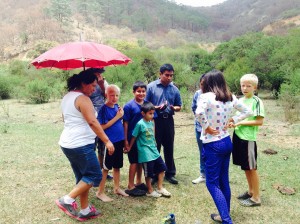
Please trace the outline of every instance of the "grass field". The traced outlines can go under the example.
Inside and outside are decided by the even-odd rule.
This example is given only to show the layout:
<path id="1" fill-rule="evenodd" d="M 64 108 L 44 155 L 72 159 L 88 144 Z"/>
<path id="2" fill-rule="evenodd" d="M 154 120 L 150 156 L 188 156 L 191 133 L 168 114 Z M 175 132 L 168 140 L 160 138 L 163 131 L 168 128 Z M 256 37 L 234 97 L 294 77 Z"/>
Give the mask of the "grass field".
<path id="1" fill-rule="evenodd" d="M 69 164 L 59 147 L 57 142 L 63 127 L 59 106 L 59 101 L 41 105 L 31 105 L 13 100 L 0 101 L 0 214 L 0 223 L 77 223 L 58 209 L 53 201 L 71 190 L 75 180 Z M 254 208 L 247 208 L 239 206 L 236 196 L 247 189 L 244 173 L 237 167 L 230 165 L 230 180 L 232 193 L 231 210 L 233 222 L 246 224 L 259 223 L 300 223 L 300 177 L 299 173 L 300 165 L 300 124 L 289 124 L 284 121 L 282 109 L 275 100 L 265 100 L 264 102 L 267 116 L 264 125 L 261 129 L 258 140 L 259 153 L 258 170 L 261 182 L 262 206 Z M 104 203 L 96 199 L 95 195 L 96 189 L 90 191 L 90 201 L 103 212 L 103 217 L 88 222 L 91 223 L 161 223 L 161 219 L 169 213 L 175 213 L 177 223 L 200 224 L 213 223 L 210 219 L 210 214 L 217 211 L 207 190 L 205 184 L 193 185 L 190 181 L 199 175 L 199 156 L 194 133 L 193 118 L 191 114 L 180 112 L 175 117 L 176 132 L 175 141 L 175 160 L 177 168 L 177 177 L 180 183 L 176 186 L 165 183 L 165 187 L 173 194 L 171 198 L 160 198 L 156 199 L 143 197 L 137 198 L 124 198 L 111 194 L 112 182 L 108 182 L 108 194 L 116 200 L 110 203 Z M 283 195 L 276 189 L 277 185 L 289 186 L 297 190 L 295 195 Z M 125 166 L 121 171 L 121 184 L 124 189 L 127 185 L 128 161 L 124 155 Z M 267 155 L 262 152 L 267 149 L 273 149 L 279 153 L 273 155 Z"/>

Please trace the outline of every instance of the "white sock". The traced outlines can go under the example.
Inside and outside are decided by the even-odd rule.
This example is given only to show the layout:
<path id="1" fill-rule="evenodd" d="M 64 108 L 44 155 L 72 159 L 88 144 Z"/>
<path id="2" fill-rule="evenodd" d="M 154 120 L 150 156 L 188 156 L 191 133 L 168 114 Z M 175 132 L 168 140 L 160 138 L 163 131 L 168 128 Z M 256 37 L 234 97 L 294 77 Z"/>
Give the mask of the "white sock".
<path id="1" fill-rule="evenodd" d="M 87 207 L 87 208 L 80 210 L 80 213 L 84 215 L 87 215 L 91 210 L 90 211 L 90 206 Z"/>
<path id="2" fill-rule="evenodd" d="M 71 204 L 76 200 L 72 198 L 68 195 L 65 195 L 63 199 L 66 204 Z"/>

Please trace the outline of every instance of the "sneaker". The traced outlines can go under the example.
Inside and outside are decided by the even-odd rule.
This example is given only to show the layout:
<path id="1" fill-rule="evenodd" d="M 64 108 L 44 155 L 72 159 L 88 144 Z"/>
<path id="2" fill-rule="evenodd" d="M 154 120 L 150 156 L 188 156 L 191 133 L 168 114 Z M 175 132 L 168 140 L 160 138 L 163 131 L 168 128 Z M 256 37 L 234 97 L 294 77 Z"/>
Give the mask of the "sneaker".
<path id="1" fill-rule="evenodd" d="M 151 197 L 157 198 L 163 196 L 161 194 L 156 191 L 151 192 L 153 193 L 146 193 L 146 196 Z"/>
<path id="2" fill-rule="evenodd" d="M 250 198 L 243 200 L 241 200 L 239 201 L 240 205 L 247 207 L 250 207 L 261 206 L 261 203 L 260 202 L 256 202 L 254 201 Z"/>
<path id="3" fill-rule="evenodd" d="M 84 215 L 80 212 L 78 214 L 77 220 L 80 221 L 85 221 L 89 219 L 93 219 L 98 217 L 102 215 L 94 206 L 90 206 L 90 212 L 88 214 Z"/>
<path id="4" fill-rule="evenodd" d="M 148 190 L 147 186 L 145 185 L 147 184 L 142 183 L 138 185 L 135 185 L 136 188 L 147 192 Z"/>
<path id="5" fill-rule="evenodd" d="M 73 218 L 77 218 L 77 206 L 78 208 L 76 201 L 75 201 L 71 204 L 66 204 L 63 199 L 63 197 L 60 197 L 62 198 L 56 200 L 55 202 L 57 205 L 64 213 Z"/>
<path id="6" fill-rule="evenodd" d="M 238 195 L 237 199 L 241 200 L 245 200 L 252 197 L 253 196 L 249 194 L 247 190 L 246 192 L 242 193 L 243 194 Z"/>
<path id="7" fill-rule="evenodd" d="M 196 179 L 192 180 L 193 185 L 194 184 L 198 184 L 202 182 L 205 182 L 206 179 L 205 178 L 203 175 L 201 175 Z"/>
<path id="8" fill-rule="evenodd" d="M 113 178 L 113 176 L 109 174 L 107 176 L 107 180 L 112 180 Z"/>
<path id="9" fill-rule="evenodd" d="M 159 190 L 156 190 L 158 193 L 165 197 L 171 197 L 171 193 L 169 192 L 164 188 L 163 188 Z"/>
<path id="10" fill-rule="evenodd" d="M 169 214 L 169 215 L 165 217 L 162 221 L 163 224 L 175 224 L 176 223 L 175 219 L 175 215 L 173 214 Z"/>
<path id="11" fill-rule="evenodd" d="M 125 193 L 131 196 L 144 196 L 146 193 L 146 191 L 138 189 L 137 187 L 134 188 L 130 190 L 128 189 L 125 190 Z"/>

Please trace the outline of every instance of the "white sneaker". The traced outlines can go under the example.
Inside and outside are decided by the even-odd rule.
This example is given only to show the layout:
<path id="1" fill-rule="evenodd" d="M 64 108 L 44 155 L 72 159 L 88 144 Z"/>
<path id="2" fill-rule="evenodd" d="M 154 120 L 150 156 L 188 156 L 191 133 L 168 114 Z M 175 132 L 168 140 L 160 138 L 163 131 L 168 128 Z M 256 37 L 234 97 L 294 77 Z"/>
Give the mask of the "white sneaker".
<path id="1" fill-rule="evenodd" d="M 192 180 L 193 185 L 194 184 L 198 184 L 202 182 L 205 182 L 205 177 L 201 175 L 197 178 L 198 179 Z"/>

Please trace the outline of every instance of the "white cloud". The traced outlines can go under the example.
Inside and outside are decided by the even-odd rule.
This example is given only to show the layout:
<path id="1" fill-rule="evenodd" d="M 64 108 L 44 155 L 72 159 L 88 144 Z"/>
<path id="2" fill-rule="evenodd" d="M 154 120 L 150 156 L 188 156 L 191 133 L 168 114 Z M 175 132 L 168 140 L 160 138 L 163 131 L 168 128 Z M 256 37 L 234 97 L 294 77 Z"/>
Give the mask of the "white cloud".
<path id="1" fill-rule="evenodd" d="M 182 4 L 192 6 L 198 7 L 199 6 L 210 6 L 218 4 L 223 2 L 227 0 L 175 0 L 177 4 Z"/>

